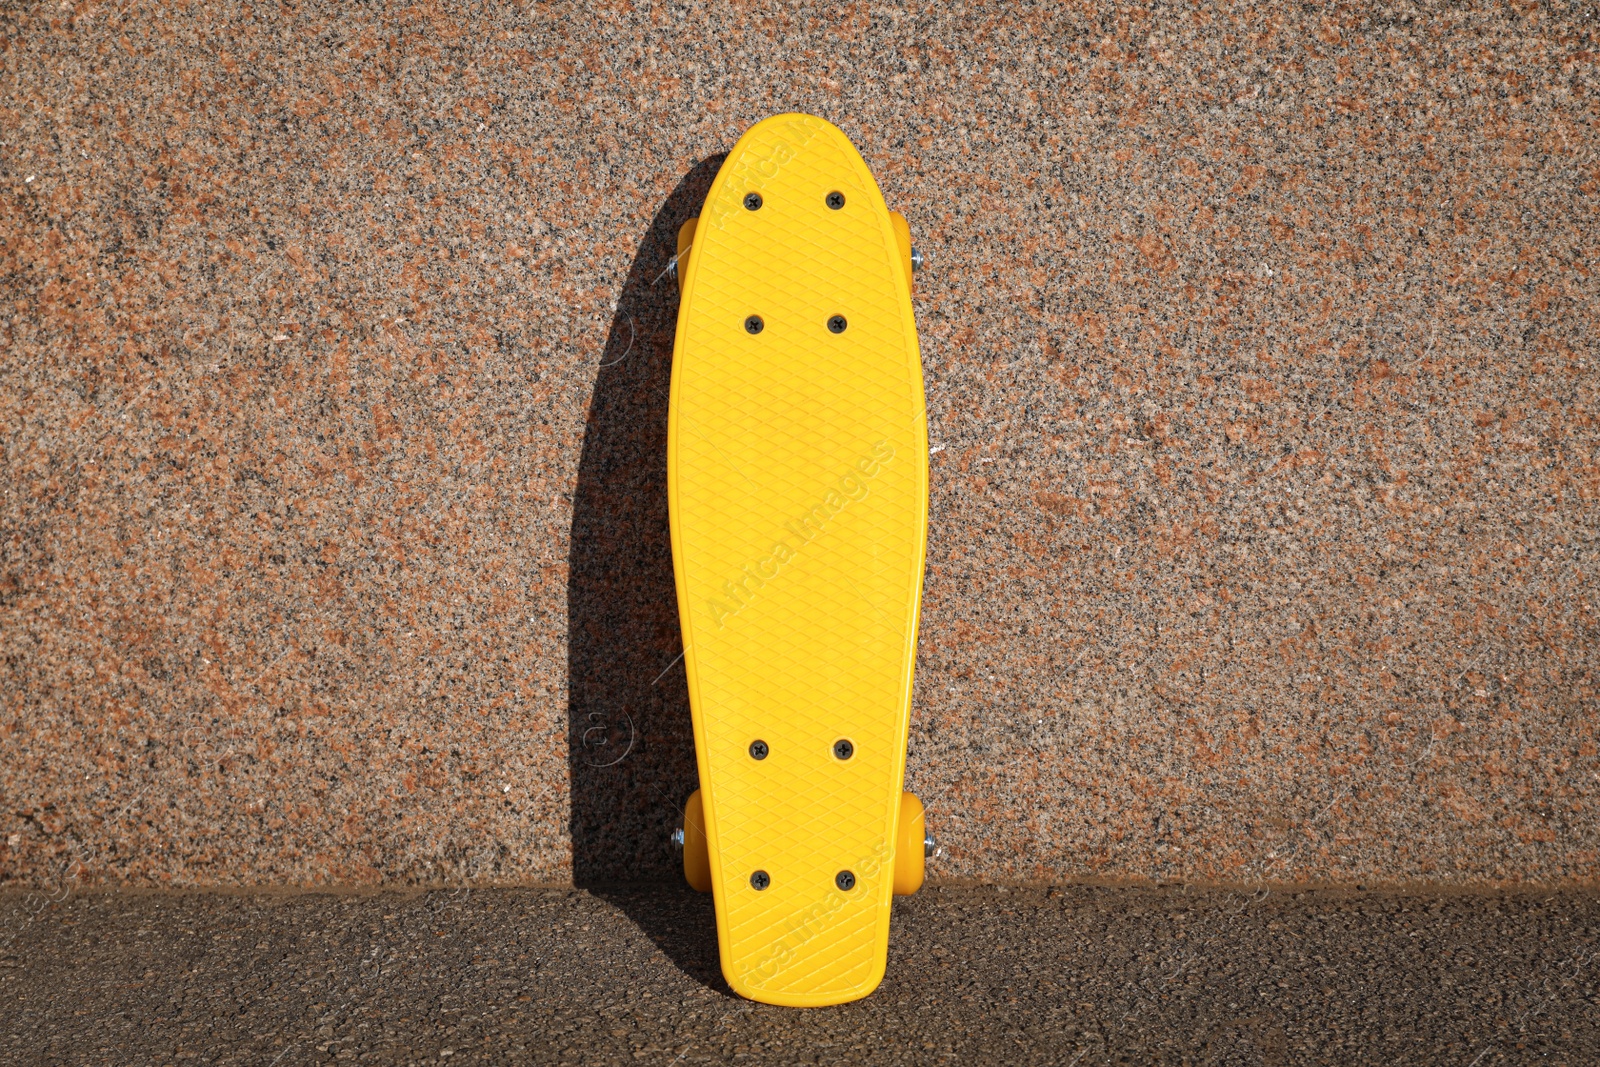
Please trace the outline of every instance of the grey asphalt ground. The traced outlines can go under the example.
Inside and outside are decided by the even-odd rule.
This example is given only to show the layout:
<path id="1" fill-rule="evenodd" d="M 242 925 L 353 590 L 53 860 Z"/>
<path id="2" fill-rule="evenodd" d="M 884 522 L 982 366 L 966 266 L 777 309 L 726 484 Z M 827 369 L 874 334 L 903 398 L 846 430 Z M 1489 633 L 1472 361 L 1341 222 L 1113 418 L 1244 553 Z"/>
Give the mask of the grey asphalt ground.
<path id="1" fill-rule="evenodd" d="M 1059 889 L 933 888 L 898 904 L 887 981 L 866 1001 L 830 1009 L 792 1010 L 741 1002 L 718 977 L 710 900 L 685 890 L 655 886 L 594 890 L 471 890 L 353 895 L 89 894 L 52 901 L 42 893 L 0 896 L 0 1063 L 49 1064 L 573 1063 L 894 1063 L 1495 1064 L 1600 1062 L 1600 895 L 1384 896 L 1323 892 L 1291 894 L 1082 887 Z"/>

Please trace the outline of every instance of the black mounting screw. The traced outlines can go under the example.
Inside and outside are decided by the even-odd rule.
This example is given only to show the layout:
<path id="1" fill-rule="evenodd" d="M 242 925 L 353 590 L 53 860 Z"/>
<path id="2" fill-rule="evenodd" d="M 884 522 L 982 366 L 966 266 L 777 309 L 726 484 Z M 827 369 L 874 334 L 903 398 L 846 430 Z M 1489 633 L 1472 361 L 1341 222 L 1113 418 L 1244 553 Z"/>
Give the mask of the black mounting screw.
<path id="1" fill-rule="evenodd" d="M 847 321 L 842 315 L 834 315 L 827 320 L 827 327 L 832 333 L 837 334 L 843 333 L 847 326 Z"/>
<path id="2" fill-rule="evenodd" d="M 833 752 L 836 758 L 842 761 L 848 760 L 853 756 L 854 750 L 853 743 L 847 739 L 841 739 L 836 741 L 833 747 Z"/>
<path id="3" fill-rule="evenodd" d="M 836 875 L 835 882 L 836 886 L 842 891 L 849 891 L 853 889 L 856 883 L 856 877 L 850 870 L 843 870 Z"/>
<path id="4" fill-rule="evenodd" d="M 761 208 L 763 204 L 763 199 L 759 193 L 751 192 L 744 197 L 743 204 L 749 211 L 755 211 Z"/>
<path id="5" fill-rule="evenodd" d="M 842 193 L 835 191 L 829 193 L 825 198 L 825 202 L 830 209 L 837 210 L 841 209 L 844 205 L 845 199 Z"/>
<path id="6" fill-rule="evenodd" d="M 769 755 L 769 748 L 766 742 L 762 740 L 754 740 L 749 746 L 749 753 L 752 758 L 758 760 L 763 760 Z"/>
<path id="7" fill-rule="evenodd" d="M 758 334 L 763 331 L 764 325 L 763 320 L 758 315 L 750 315 L 744 322 L 744 326 L 747 332 L 753 335 Z"/>
<path id="8" fill-rule="evenodd" d="M 764 890 L 770 886 L 771 882 L 770 876 L 763 870 L 757 870 L 750 877 L 750 883 L 752 887 L 758 891 Z"/>

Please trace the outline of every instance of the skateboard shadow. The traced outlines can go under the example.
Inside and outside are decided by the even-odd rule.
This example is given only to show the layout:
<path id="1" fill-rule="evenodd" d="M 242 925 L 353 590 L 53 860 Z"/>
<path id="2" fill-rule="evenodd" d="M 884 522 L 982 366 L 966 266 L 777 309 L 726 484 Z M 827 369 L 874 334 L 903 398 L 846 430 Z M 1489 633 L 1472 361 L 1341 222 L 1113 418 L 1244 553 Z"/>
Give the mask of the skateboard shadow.
<path id="1" fill-rule="evenodd" d="M 678 296 L 675 280 L 663 272 L 676 249 L 676 230 L 699 209 L 725 154 L 702 160 L 684 176 L 657 213 L 625 278 L 597 374 L 581 454 L 573 506 L 568 588 L 568 688 L 572 866 L 574 882 L 616 904 L 689 975 L 720 988 L 711 900 L 682 889 L 681 861 L 668 836 L 680 821 L 683 802 L 698 785 L 670 548 L 665 455 L 672 351 Z"/>

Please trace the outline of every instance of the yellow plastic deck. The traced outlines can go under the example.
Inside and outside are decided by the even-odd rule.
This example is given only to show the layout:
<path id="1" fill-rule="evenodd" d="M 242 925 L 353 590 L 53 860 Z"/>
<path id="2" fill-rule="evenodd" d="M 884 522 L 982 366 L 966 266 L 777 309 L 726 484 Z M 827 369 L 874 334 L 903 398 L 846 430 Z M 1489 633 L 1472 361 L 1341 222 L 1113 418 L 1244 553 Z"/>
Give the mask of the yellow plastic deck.
<path id="1" fill-rule="evenodd" d="M 920 357 L 911 305 L 909 268 L 881 193 L 860 155 L 840 129 L 817 117 L 785 113 L 751 127 L 726 159 L 708 194 L 683 271 L 672 380 L 667 462 L 672 544 L 723 973 L 735 992 L 754 1000 L 798 1007 L 841 1003 L 869 995 L 884 975 L 926 536 L 928 451 Z M 852 759 L 836 760 L 832 746 L 841 738 L 854 743 Z M 853 871 L 857 885 L 845 893 L 834 882 L 841 870 Z M 770 746 L 763 761 L 748 754 L 755 739 Z M 769 888 L 751 887 L 757 869 L 769 873 Z M 764 320 L 758 335 L 744 327 L 751 314 Z M 835 314 L 848 321 L 842 334 L 827 328 Z M 824 200 L 831 191 L 845 194 L 837 211 Z M 743 204 L 751 191 L 763 198 L 757 211 Z"/>

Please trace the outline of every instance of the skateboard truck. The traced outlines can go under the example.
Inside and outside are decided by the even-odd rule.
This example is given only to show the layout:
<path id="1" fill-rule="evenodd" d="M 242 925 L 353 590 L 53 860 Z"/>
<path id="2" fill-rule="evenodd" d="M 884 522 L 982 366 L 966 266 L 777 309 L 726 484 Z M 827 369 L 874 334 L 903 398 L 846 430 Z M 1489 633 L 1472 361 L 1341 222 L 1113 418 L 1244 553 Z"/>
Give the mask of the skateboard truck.
<path id="1" fill-rule="evenodd" d="M 692 241 L 693 228 L 687 222 L 684 228 L 688 231 L 685 239 L 680 239 L 680 250 L 671 257 L 663 271 L 654 280 L 658 282 L 662 276 L 671 278 L 675 282 L 679 282 L 680 261 L 688 251 L 687 245 Z M 912 271 L 919 274 L 927 262 L 924 254 L 919 248 L 912 248 L 909 257 Z"/>
<path id="2" fill-rule="evenodd" d="M 652 283 L 653 285 L 660 281 L 662 277 L 670 277 L 675 283 L 679 281 L 679 264 L 680 254 L 674 254 L 669 260 L 666 267 L 660 273 Z"/>
<path id="3" fill-rule="evenodd" d="M 939 842 L 933 840 L 933 832 L 929 830 L 923 830 L 922 841 L 922 849 L 923 859 L 933 859 L 933 854 L 939 851 Z M 680 854 L 683 850 L 683 827 L 673 827 L 672 832 L 672 848 Z"/>
<path id="4" fill-rule="evenodd" d="M 937 843 L 931 832 L 925 831 L 923 838 L 923 850 L 925 859 L 933 857 L 937 849 Z M 677 827 L 671 832 L 670 841 L 673 848 L 681 853 L 685 844 L 685 835 L 683 827 Z"/>

